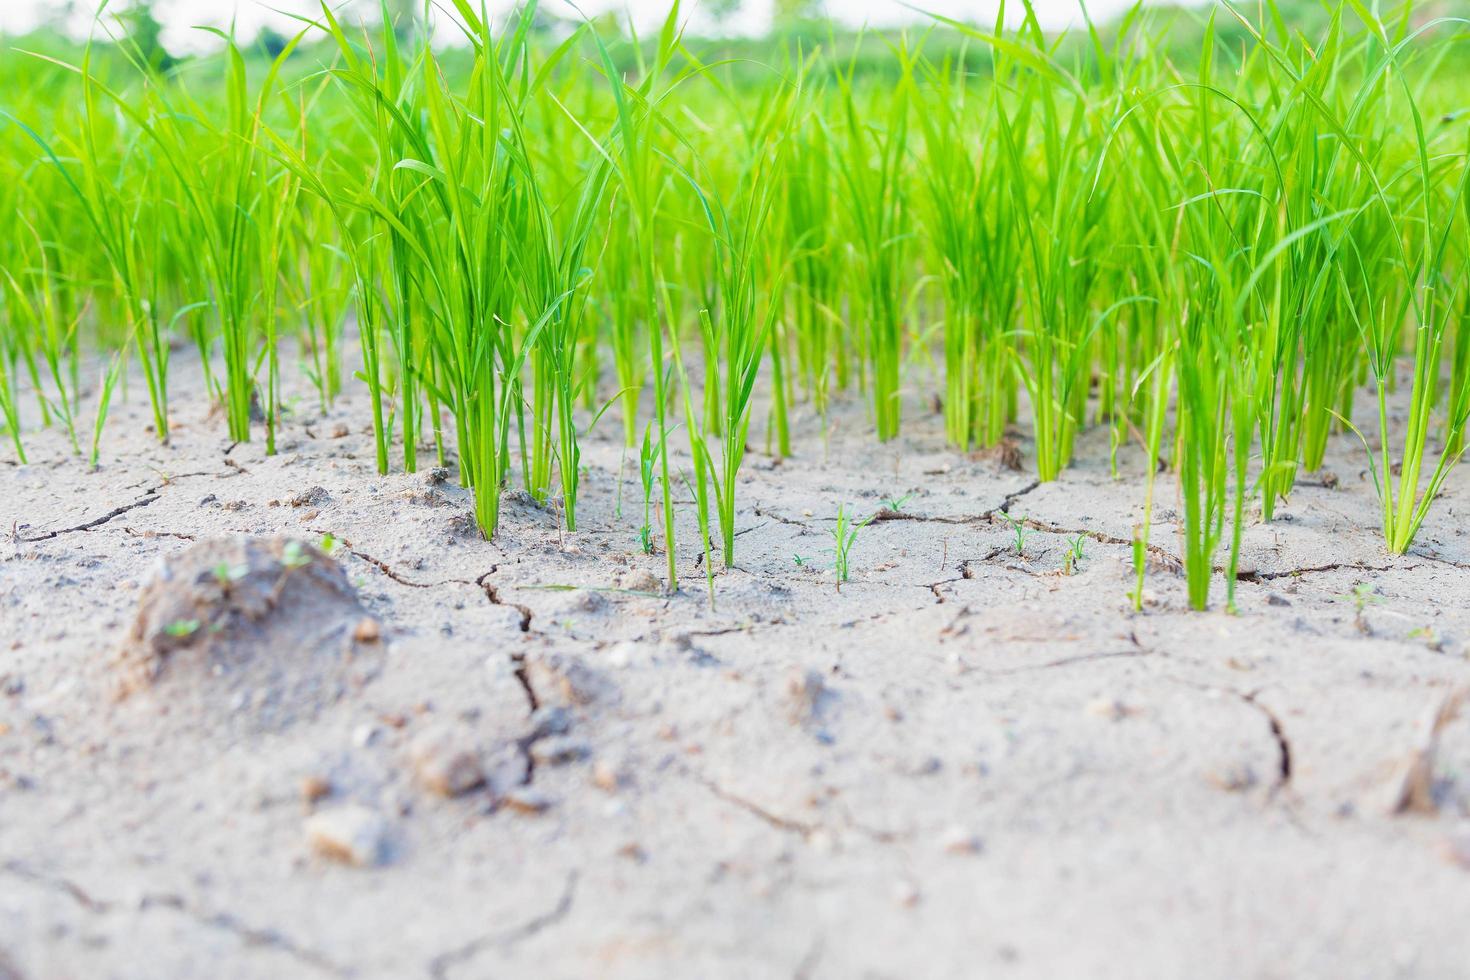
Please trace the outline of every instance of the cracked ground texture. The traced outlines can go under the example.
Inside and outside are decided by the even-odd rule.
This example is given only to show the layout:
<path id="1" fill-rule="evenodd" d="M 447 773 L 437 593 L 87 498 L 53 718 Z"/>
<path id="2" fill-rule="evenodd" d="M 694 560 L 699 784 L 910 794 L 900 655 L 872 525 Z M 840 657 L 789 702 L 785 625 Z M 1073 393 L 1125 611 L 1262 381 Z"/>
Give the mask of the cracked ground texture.
<path id="1" fill-rule="evenodd" d="M 1054 483 L 943 448 L 941 419 L 911 405 L 902 440 L 876 447 L 857 403 L 837 411 L 826 447 L 814 418 L 798 414 L 795 457 L 779 462 L 754 446 L 740 485 L 737 569 L 719 572 L 711 610 L 690 506 L 679 511 L 681 593 L 656 594 L 664 557 L 638 551 L 639 489 L 610 418 L 587 439 L 579 532 L 559 532 L 556 513 L 511 492 L 496 542 L 473 533 L 468 495 L 450 479 L 374 472 L 364 404 L 350 396 L 324 418 L 305 409 L 286 423 L 278 457 L 225 441 L 181 364 L 173 445 L 154 446 L 138 399 L 115 409 L 100 470 L 89 473 L 53 432 L 30 437 L 31 465 L 0 470 L 0 977 L 896 977 L 1464 977 L 1470 952 L 1470 718 L 1449 719 L 1437 739 L 1427 806 L 1396 816 L 1406 766 L 1438 704 L 1467 677 L 1470 581 L 1466 470 L 1455 475 L 1409 556 L 1385 554 L 1360 446 L 1335 436 L 1326 480 L 1308 476 L 1274 521 L 1246 529 L 1238 614 L 1189 612 L 1180 576 L 1173 477 L 1162 476 L 1146 607 L 1130 612 L 1130 541 L 1142 498 L 1141 456 L 1125 449 L 1112 477 L 1104 432 L 1084 437 L 1076 464 Z M 159 560 L 206 538 L 239 534 L 325 536 L 382 632 L 380 665 L 362 683 L 285 728 L 265 732 L 170 710 L 167 689 L 117 702 L 110 659 Z M 515 775 L 448 799 L 414 780 L 411 744 L 431 726 Z M 350 804 L 374 811 L 387 829 L 380 865 L 351 868 L 313 853 L 303 826 L 310 814 Z M 858 535 L 851 583 L 834 589 L 830 531 L 838 506 L 881 516 Z M 538 725 L 555 709 L 577 751 L 552 752 Z M 1085 556 L 1063 575 L 1065 550 L 1081 534 Z M 1021 554 L 1002 510 L 1026 524 Z"/>

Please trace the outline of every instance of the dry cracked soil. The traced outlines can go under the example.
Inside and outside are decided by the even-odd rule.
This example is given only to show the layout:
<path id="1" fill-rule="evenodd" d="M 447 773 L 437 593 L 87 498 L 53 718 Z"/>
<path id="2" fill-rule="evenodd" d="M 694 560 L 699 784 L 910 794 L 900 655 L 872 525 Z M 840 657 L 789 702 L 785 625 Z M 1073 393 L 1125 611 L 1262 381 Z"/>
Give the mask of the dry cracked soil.
<path id="1" fill-rule="evenodd" d="M 1274 522 L 1248 527 L 1236 614 L 1188 611 L 1178 552 L 1173 476 L 1162 476 L 1146 608 L 1132 613 L 1130 538 L 1141 511 L 1142 456 L 1126 448 L 1111 475 L 1105 433 L 1090 432 L 1062 480 L 1040 485 L 1000 454 L 966 456 L 943 447 L 941 419 L 915 400 L 897 443 L 874 445 L 857 402 L 838 408 L 827 443 L 810 413 L 797 413 L 794 458 L 752 452 L 740 483 L 737 568 L 717 573 L 711 609 L 690 506 L 679 509 L 681 591 L 664 595 L 663 556 L 640 550 L 641 492 L 612 417 L 587 436 L 578 532 L 563 532 L 557 510 L 509 492 L 500 536 L 482 541 L 453 473 L 376 474 L 360 395 L 322 415 L 303 391 L 273 457 L 258 442 L 231 446 L 186 365 L 179 367 L 173 444 L 152 440 L 140 386 L 113 412 L 101 467 L 92 473 L 53 431 L 30 436 L 31 464 L 0 469 L 0 978 L 560 977 L 1465 977 L 1470 970 L 1470 714 L 1456 717 L 1470 642 L 1470 479 L 1458 472 L 1409 556 L 1384 553 L 1361 445 L 1334 436 L 1327 477 L 1306 476 Z M 830 529 L 839 504 L 865 515 L 901 499 L 858 535 L 850 583 L 834 588 Z M 1021 552 L 1001 511 L 1026 519 Z M 1067 575 L 1065 553 L 1080 534 L 1084 556 Z"/>

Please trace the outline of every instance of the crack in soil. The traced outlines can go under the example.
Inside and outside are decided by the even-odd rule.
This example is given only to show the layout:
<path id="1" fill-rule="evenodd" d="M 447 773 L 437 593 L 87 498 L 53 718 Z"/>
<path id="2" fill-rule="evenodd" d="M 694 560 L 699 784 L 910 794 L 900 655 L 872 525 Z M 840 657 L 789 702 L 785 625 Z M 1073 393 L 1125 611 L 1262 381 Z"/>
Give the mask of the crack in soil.
<path id="1" fill-rule="evenodd" d="M 99 517 L 72 527 L 55 530 L 32 536 L 17 536 L 17 540 L 24 543 L 30 543 L 51 540 L 70 533 L 89 531 L 106 524 L 120 516 L 133 510 L 148 506 L 156 502 L 163 484 L 149 489 L 140 497 L 128 504 L 120 506 Z"/>
<path id="2" fill-rule="evenodd" d="M 320 954 L 302 947 L 274 928 L 258 928 L 247 925 L 229 912 L 203 913 L 190 909 L 181 897 L 174 895 L 151 895 L 144 897 L 139 909 L 159 907 L 170 908 L 186 915 L 202 925 L 232 933 L 238 937 L 247 945 L 275 949 L 319 970 L 337 976 L 348 976 L 350 971 L 332 962 Z"/>
<path id="3" fill-rule="evenodd" d="M 574 903 L 578 877 L 578 871 L 569 872 L 561 894 L 553 907 L 512 928 L 483 935 L 449 951 L 432 957 L 428 965 L 428 972 L 432 980 L 443 980 L 448 977 L 451 970 L 472 960 L 488 948 L 508 949 L 558 923 L 569 914 Z"/>
<path id="4" fill-rule="evenodd" d="M 1038 664 L 1022 665 L 1010 668 L 994 669 L 985 671 L 988 675 L 1001 676 L 1033 672 L 1104 660 L 1127 658 L 1139 658 L 1151 655 L 1153 651 L 1137 647 L 1129 650 L 1103 652 L 1070 656 Z"/>
<path id="5" fill-rule="evenodd" d="M 1279 716 L 1258 698 L 1262 691 L 1258 690 L 1249 693 L 1231 692 L 1258 711 L 1267 719 L 1273 739 L 1277 743 L 1279 760 L 1277 780 L 1271 791 L 1272 796 L 1288 787 L 1292 777 L 1293 759 L 1291 745 Z"/>
<path id="6" fill-rule="evenodd" d="M 818 825 L 804 822 L 779 815 L 746 798 L 725 789 L 717 783 L 700 773 L 686 767 L 684 769 L 687 775 L 717 798 L 738 808 L 782 832 L 797 835 L 806 840 L 819 829 Z"/>
<path id="7" fill-rule="evenodd" d="M 336 534 L 316 528 L 307 528 L 311 533 L 325 537 L 329 535 L 337 540 L 343 548 L 356 558 L 373 566 L 391 580 L 407 587 L 425 589 L 432 589 L 455 584 L 470 586 L 476 586 L 480 584 L 478 580 L 448 579 L 436 582 L 423 582 L 412 579 L 399 572 L 388 563 L 353 547 L 352 542 Z"/>
<path id="8" fill-rule="evenodd" d="M 192 542 L 198 540 L 194 535 L 178 532 L 148 529 L 139 530 L 129 526 L 123 526 L 122 531 L 132 537 L 148 539 L 153 538 L 170 538 Z"/>
<path id="9" fill-rule="evenodd" d="M 488 600 L 493 605 L 506 607 L 519 612 L 519 630 L 523 633 L 529 632 L 534 615 L 531 609 L 523 604 L 504 601 L 500 596 L 499 587 L 489 581 L 490 577 L 498 572 L 498 565 L 480 576 L 472 583 L 482 589 Z"/>
<path id="10" fill-rule="evenodd" d="M 759 507 L 753 507 L 753 514 L 758 517 L 766 517 L 782 524 L 798 527 L 804 530 L 810 530 L 809 526 L 806 522 L 786 517 L 771 511 L 765 510 Z"/>
<path id="11" fill-rule="evenodd" d="M 266 947 L 280 951 L 318 970 L 344 977 L 349 972 L 318 953 L 302 947 L 274 928 L 251 927 L 229 912 L 203 913 L 193 909 L 181 896 L 169 894 L 149 894 L 143 896 L 137 907 L 138 913 L 155 908 L 168 908 L 185 915 L 204 926 L 233 933 L 249 946 Z M 103 915 L 125 910 L 119 902 L 97 899 L 76 883 L 66 878 L 38 872 L 16 861 L 8 861 L 0 866 L 0 871 L 66 895 L 90 914 Z"/>
<path id="12" fill-rule="evenodd" d="M 1312 574 L 1336 571 L 1355 571 L 1380 573 L 1416 570 L 1422 566 L 1417 565 L 1407 566 L 1371 566 L 1353 562 L 1344 562 L 1279 571 L 1266 572 L 1256 571 L 1237 571 L 1237 579 L 1245 582 L 1269 581 Z"/>
<path id="13" fill-rule="evenodd" d="M 1294 768 L 1294 758 L 1291 743 L 1280 717 L 1260 699 L 1263 689 L 1245 692 L 1230 687 L 1202 684 L 1176 676 L 1168 678 L 1175 682 L 1202 692 L 1220 694 L 1235 698 L 1258 712 L 1267 721 L 1271 736 L 1276 746 L 1278 758 L 1277 777 L 1269 792 L 1269 798 L 1274 798 L 1289 788 Z M 1287 805 L 1286 810 L 1290 815 L 1292 808 Z"/>
<path id="14" fill-rule="evenodd" d="M 979 521 L 983 520 L 993 523 L 996 515 L 1000 513 L 1009 513 L 1011 507 L 1020 499 L 1038 489 L 1042 484 L 1039 479 L 1032 481 L 1021 489 L 1005 496 L 999 505 L 985 512 L 974 520 Z"/>
<path id="15" fill-rule="evenodd" d="M 1032 518 L 1026 518 L 1020 522 L 1030 528 L 1047 533 L 1086 537 L 1099 543 L 1132 548 L 1134 543 L 1131 539 L 1123 539 L 1097 530 L 1086 528 L 1065 528 Z M 1161 547 L 1150 543 L 1145 546 L 1148 553 L 1174 572 L 1180 571 L 1184 565 L 1181 560 Z"/>

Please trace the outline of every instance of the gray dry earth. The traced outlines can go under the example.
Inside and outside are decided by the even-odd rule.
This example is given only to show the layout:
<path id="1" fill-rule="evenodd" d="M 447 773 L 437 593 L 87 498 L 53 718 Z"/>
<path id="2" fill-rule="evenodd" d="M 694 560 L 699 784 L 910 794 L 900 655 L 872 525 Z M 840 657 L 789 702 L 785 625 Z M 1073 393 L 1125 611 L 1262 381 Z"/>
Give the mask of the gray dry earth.
<path id="1" fill-rule="evenodd" d="M 1090 433 L 1062 481 L 1041 486 L 995 459 L 945 450 L 939 417 L 912 404 L 897 444 L 876 446 L 857 403 L 840 408 L 827 453 L 813 419 L 800 416 L 795 459 L 752 453 L 740 486 L 738 569 L 718 575 L 718 608 L 708 608 L 689 506 L 681 509 L 681 593 L 651 594 L 663 560 L 636 548 L 637 482 L 629 465 L 618 519 L 619 423 L 610 415 L 588 441 L 580 531 L 560 533 L 556 514 L 509 494 L 501 537 L 488 544 L 470 530 L 466 492 L 427 475 L 375 474 L 361 396 L 287 424 L 279 456 L 226 441 L 180 355 L 174 445 L 153 444 L 139 387 L 114 411 L 101 470 L 91 474 L 54 433 L 31 436 L 32 464 L 0 466 L 0 978 L 317 977 L 1463 977 L 1470 973 L 1470 717 L 1448 718 L 1434 755 L 1428 719 L 1470 674 L 1470 480 L 1457 473 L 1410 557 L 1385 555 L 1360 446 L 1335 437 L 1329 466 L 1341 485 L 1307 478 L 1274 523 L 1249 527 L 1238 615 L 1187 611 L 1183 579 L 1164 567 L 1151 576 L 1146 611 L 1129 611 L 1129 538 L 1142 502 L 1141 456 L 1125 450 L 1120 481 L 1108 476 L 1105 433 Z M 328 531 L 359 601 L 302 594 L 238 649 L 229 636 L 146 663 L 123 656 L 144 589 L 163 560 L 211 537 L 294 535 L 313 545 Z M 911 491 L 899 514 L 860 533 L 851 584 L 833 589 L 829 527 L 841 502 L 862 514 Z M 1177 550 L 1173 477 L 1160 479 L 1159 561 Z M 1011 552 L 1001 507 L 1030 519 L 1023 555 Z M 1410 799 L 1424 812 L 1393 815 L 1411 760 L 1421 767 Z M 1067 535 L 1088 535 L 1080 570 L 1061 575 Z M 322 852 L 334 846 L 370 866 L 353 866 Z"/>

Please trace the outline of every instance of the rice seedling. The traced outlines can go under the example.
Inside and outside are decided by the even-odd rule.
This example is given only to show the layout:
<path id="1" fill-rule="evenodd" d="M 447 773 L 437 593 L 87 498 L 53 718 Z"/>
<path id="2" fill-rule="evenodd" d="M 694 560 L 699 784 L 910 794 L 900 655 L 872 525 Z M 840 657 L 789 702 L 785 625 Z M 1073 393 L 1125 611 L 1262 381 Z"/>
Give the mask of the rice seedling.
<path id="1" fill-rule="evenodd" d="M 849 581 L 851 553 L 860 532 L 874 519 L 874 514 L 860 521 L 854 521 L 847 513 L 845 505 L 840 505 L 832 528 L 830 532 L 834 542 L 834 571 L 837 587 L 840 592 L 841 585 Z"/>

